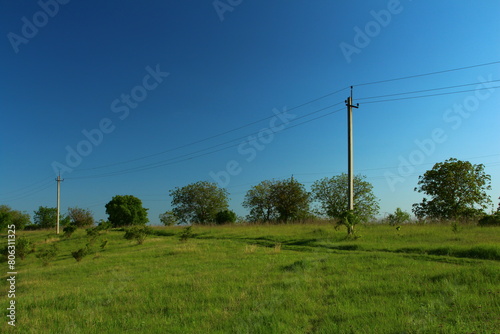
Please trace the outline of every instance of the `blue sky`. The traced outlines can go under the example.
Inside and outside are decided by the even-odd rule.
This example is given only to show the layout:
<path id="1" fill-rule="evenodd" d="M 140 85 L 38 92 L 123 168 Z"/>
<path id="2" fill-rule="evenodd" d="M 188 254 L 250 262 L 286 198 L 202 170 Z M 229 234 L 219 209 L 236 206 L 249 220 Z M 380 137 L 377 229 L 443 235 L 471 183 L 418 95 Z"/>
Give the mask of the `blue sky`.
<path id="1" fill-rule="evenodd" d="M 240 215 L 247 214 L 241 205 L 246 190 L 263 180 L 295 177 L 309 188 L 313 181 L 347 171 L 346 113 L 344 101 L 349 94 L 348 86 L 354 85 L 354 102 L 361 105 L 354 113 L 355 173 L 366 175 L 381 203 L 381 216 L 400 207 L 407 211 L 423 196 L 413 191 L 420 174 L 451 157 L 484 164 L 493 181 L 491 195 L 496 206 L 500 192 L 500 112 L 500 39 L 499 2 L 391 1 L 174 1 L 3 1 L 0 21 L 2 66 L 0 80 L 0 203 L 31 213 L 40 206 L 56 206 L 56 169 L 62 169 L 62 209 L 75 206 L 92 209 L 97 219 L 106 218 L 104 206 L 115 194 L 129 194 L 139 197 L 149 210 L 149 220 L 156 225 L 159 214 L 171 208 L 168 191 L 200 180 L 215 181 L 214 176 L 230 191 L 230 207 Z M 374 99 L 370 97 L 453 86 L 461 87 Z M 464 69 L 423 76 L 418 75 L 460 68 Z M 436 96 L 405 99 L 400 98 L 432 94 Z M 401 80 L 378 82 L 407 76 L 416 76 Z M 390 99 L 400 100 L 370 103 Z"/>

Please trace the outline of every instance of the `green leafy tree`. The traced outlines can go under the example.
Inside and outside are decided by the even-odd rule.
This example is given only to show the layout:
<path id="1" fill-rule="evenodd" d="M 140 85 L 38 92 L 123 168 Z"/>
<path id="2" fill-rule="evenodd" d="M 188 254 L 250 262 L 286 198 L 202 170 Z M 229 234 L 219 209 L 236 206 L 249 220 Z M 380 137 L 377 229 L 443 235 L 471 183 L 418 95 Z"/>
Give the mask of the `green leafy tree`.
<path id="1" fill-rule="evenodd" d="M 204 181 L 200 181 L 180 188 L 176 188 L 170 191 L 170 195 L 172 199 L 173 214 L 183 223 L 192 223 L 207 224 L 215 222 L 217 212 L 227 210 L 228 206 L 228 194 L 226 190 L 218 187 L 216 184 Z"/>
<path id="2" fill-rule="evenodd" d="M 288 222 L 303 219 L 309 216 L 310 198 L 310 194 L 305 189 L 304 185 L 300 183 L 292 177 L 289 179 L 278 181 L 271 187 L 271 197 L 273 200 L 275 208 L 278 214 L 278 221 L 283 222 Z"/>
<path id="3" fill-rule="evenodd" d="M 387 218 L 388 223 L 393 226 L 402 224 L 410 220 L 411 217 L 409 213 L 403 211 L 399 208 L 397 208 L 394 213 L 395 214 L 389 214 Z"/>
<path id="4" fill-rule="evenodd" d="M 221 211 L 216 214 L 216 223 L 219 224 L 235 223 L 237 218 L 237 217 L 236 213 L 230 210 L 223 210 L 225 211 Z"/>
<path id="5" fill-rule="evenodd" d="M 89 210 L 76 207 L 72 208 L 68 208 L 68 211 L 67 216 L 69 217 L 71 224 L 77 227 L 78 228 L 84 228 L 92 226 L 94 224 L 94 220 L 92 212 Z"/>
<path id="6" fill-rule="evenodd" d="M 16 210 L 12 210 L 9 206 L 5 205 L 0 205 L 0 230 L 4 230 L 10 225 L 14 225 L 16 230 L 23 230 L 26 225 L 30 224 L 30 218 L 29 214 Z"/>
<path id="7" fill-rule="evenodd" d="M 38 210 L 34 212 L 34 224 L 38 226 L 38 228 L 52 228 L 56 227 L 57 221 L 57 208 L 52 208 L 48 207 L 40 206 Z"/>
<path id="8" fill-rule="evenodd" d="M 178 219 L 176 215 L 171 211 L 167 211 L 164 213 L 159 215 L 159 218 L 162 223 L 166 226 L 172 226 L 177 224 L 178 223 Z"/>
<path id="9" fill-rule="evenodd" d="M 344 173 L 339 175 L 328 178 L 324 178 L 317 181 L 311 187 L 314 200 L 318 201 L 320 205 L 319 213 L 329 217 L 339 219 L 345 216 L 345 213 L 348 209 L 348 175 Z M 366 221 L 372 219 L 379 211 L 379 201 L 373 193 L 373 186 L 368 182 L 364 180 L 366 176 L 356 175 L 353 182 L 354 198 L 354 210 L 353 214 L 361 220 Z"/>
<path id="10" fill-rule="evenodd" d="M 355 210 L 346 210 L 339 216 L 337 222 L 337 226 L 342 225 L 346 226 L 347 230 L 347 235 L 350 236 L 354 235 L 355 227 L 361 221 L 359 216 L 353 211 Z"/>
<path id="11" fill-rule="evenodd" d="M 261 182 L 257 185 L 253 187 L 246 193 L 245 198 L 242 206 L 250 210 L 250 214 L 247 217 L 249 221 L 254 222 L 269 222 L 274 220 L 278 217 L 278 213 L 276 209 L 274 201 L 272 197 L 272 188 L 277 181 L 273 181 L 266 180 Z"/>
<path id="12" fill-rule="evenodd" d="M 266 180 L 253 187 L 246 193 L 243 206 L 251 211 L 247 218 L 253 222 L 288 222 L 296 220 L 305 219 L 309 214 L 310 194 L 306 191 L 304 186 L 292 177 L 292 178 L 284 180 Z"/>
<path id="13" fill-rule="evenodd" d="M 109 221 L 113 227 L 117 227 L 133 225 L 145 225 L 149 221 L 147 217 L 147 209 L 143 208 L 141 200 L 131 195 L 116 195 L 105 206 Z"/>
<path id="14" fill-rule="evenodd" d="M 432 169 L 427 171 L 419 177 L 418 185 L 414 190 L 426 194 L 431 199 L 423 198 L 422 203 L 417 203 L 413 205 L 413 212 L 418 218 L 447 219 L 472 218 L 482 214 L 487 207 L 491 200 L 486 191 L 491 189 L 491 177 L 484 172 L 484 165 L 480 164 L 474 165 L 467 161 L 461 161 L 454 158 L 451 158 L 443 162 L 435 164 Z"/>

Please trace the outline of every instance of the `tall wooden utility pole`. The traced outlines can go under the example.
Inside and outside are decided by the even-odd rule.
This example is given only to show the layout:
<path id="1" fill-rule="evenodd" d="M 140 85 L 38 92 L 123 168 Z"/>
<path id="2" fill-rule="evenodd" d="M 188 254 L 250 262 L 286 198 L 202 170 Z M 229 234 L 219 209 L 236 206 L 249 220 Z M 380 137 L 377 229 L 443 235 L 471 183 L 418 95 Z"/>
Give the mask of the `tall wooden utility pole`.
<path id="1" fill-rule="evenodd" d="M 353 105 L 352 100 L 352 94 L 353 86 L 351 86 L 351 94 L 345 102 L 347 107 L 348 131 L 348 210 L 354 210 L 354 179 L 353 158 L 353 140 L 352 117 L 352 108 L 358 108 L 360 104 Z"/>
<path id="2" fill-rule="evenodd" d="M 56 234 L 59 234 L 59 227 L 60 209 L 60 182 L 64 180 L 62 178 L 61 180 L 60 173 L 56 179 L 57 183 L 57 207 L 56 226 Z"/>

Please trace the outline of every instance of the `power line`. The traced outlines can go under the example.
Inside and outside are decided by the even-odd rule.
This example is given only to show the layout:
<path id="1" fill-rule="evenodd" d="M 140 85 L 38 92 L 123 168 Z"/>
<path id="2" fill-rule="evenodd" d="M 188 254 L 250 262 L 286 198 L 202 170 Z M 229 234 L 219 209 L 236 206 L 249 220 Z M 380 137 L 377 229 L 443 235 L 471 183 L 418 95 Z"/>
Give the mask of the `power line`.
<path id="1" fill-rule="evenodd" d="M 486 66 L 496 64 L 500 64 L 500 61 L 496 61 L 494 62 L 486 63 L 456 68 L 426 73 L 408 76 L 402 77 L 383 80 L 364 83 L 361 83 L 353 86 L 362 86 L 371 85 L 389 82 L 402 80 L 414 78 L 427 76 L 445 73 L 456 71 L 464 70 L 479 67 Z"/>
<path id="2" fill-rule="evenodd" d="M 475 91 L 487 89 L 491 89 L 500 88 L 500 86 L 494 86 L 492 87 L 478 88 L 474 89 L 449 92 L 433 94 L 423 95 L 420 96 L 406 97 L 391 99 L 380 100 L 376 101 L 368 101 L 362 102 L 365 104 L 373 103 L 388 102 L 403 100 L 413 99 L 431 97 L 446 95 L 456 94 L 461 93 Z"/>
<path id="3" fill-rule="evenodd" d="M 3 198 L 2 201 L 11 201 L 11 202 L 20 200 L 21 199 L 27 198 L 46 189 L 47 189 L 53 185 L 52 181 L 49 182 L 51 183 L 48 183 L 38 186 L 36 189 L 28 191 L 10 198 Z"/>
<path id="4" fill-rule="evenodd" d="M 79 179 L 96 178 L 114 176 L 120 175 L 152 169 L 182 162 L 194 159 L 203 156 L 219 152 L 240 145 L 244 143 L 248 143 L 254 139 L 242 141 L 239 140 L 258 134 L 260 132 L 254 132 L 254 133 L 228 141 L 200 150 L 165 160 L 145 165 L 113 172 L 106 173 L 87 176 L 73 177 L 68 177 L 65 179 Z M 334 111 L 299 123 L 291 126 L 289 126 L 279 132 L 288 130 L 296 127 L 305 124 L 341 111 L 344 109 L 339 109 Z M 304 118 L 313 114 L 333 107 L 342 103 L 338 103 L 333 105 L 320 109 L 291 121 L 295 121 L 299 119 Z M 204 151 L 230 143 L 234 142 L 239 141 L 236 145 L 234 144 L 215 150 L 203 153 Z M 194 156 L 189 156 L 197 153 L 201 153 Z M 175 160 L 180 159 L 182 160 L 175 161 Z"/>
<path id="5" fill-rule="evenodd" d="M 1 195 L 3 196 L 11 194 L 22 191 L 22 190 L 27 189 L 33 187 L 39 187 L 35 185 L 42 184 L 48 184 L 52 182 L 52 178 L 51 177 L 49 178 L 44 178 L 44 179 L 33 183 L 29 185 L 18 188 L 18 189 L 6 192 L 5 192 Z M 32 191 L 30 190 L 26 191 L 28 192 Z M 12 195 L 15 196 L 20 196 L 18 195 Z"/>
<path id="6" fill-rule="evenodd" d="M 210 140 L 227 134 L 236 131 L 272 118 L 277 116 L 275 115 L 270 116 L 242 125 L 220 133 L 198 140 L 182 145 L 160 152 L 136 158 L 128 160 L 101 166 L 81 169 L 77 170 L 79 171 L 92 170 L 101 169 L 114 166 L 142 160 L 174 151 Z M 301 104 L 292 108 L 286 110 L 285 112 L 289 112 L 318 101 L 330 96 L 334 95 L 348 89 L 348 87 L 344 87 L 335 91 L 319 97 Z M 280 113 L 283 114 L 284 112 Z"/>
<path id="7" fill-rule="evenodd" d="M 106 165 L 77 170 L 80 171 L 101 169 L 105 168 L 142 160 L 167 153 L 207 141 L 247 127 L 269 119 L 275 115 L 263 118 L 231 129 L 211 136 L 182 145 L 172 148 L 168 150 L 140 157 L 124 161 L 114 163 Z M 456 71 L 491 65 L 500 63 L 500 61 L 496 61 L 494 62 L 479 64 L 457 68 L 414 75 L 377 81 L 358 84 L 355 86 L 361 86 L 377 84 L 388 82 L 439 74 Z M 297 109 L 325 98 L 337 94 L 349 88 L 345 87 L 301 104 L 290 109 L 287 110 L 290 111 Z M 435 90 L 446 89 L 446 88 L 437 88 L 433 89 L 412 92 L 392 94 L 386 96 L 392 96 L 408 94 Z M 424 95 L 426 96 L 401 98 L 402 99 L 419 98 L 424 97 L 437 96 L 439 95 Z M 383 97 L 385 96 L 379 96 L 377 97 L 369 97 L 358 100 Z M 389 100 L 377 101 L 378 102 L 396 101 L 396 99 Z M 463 86 L 459 85 L 457 86 L 450 86 L 449 88 L 455 88 Z M 444 93 L 441 95 L 451 94 L 455 94 L 453 93 Z M 364 102 L 367 103 L 376 103 L 374 102 Z M 497 82 L 497 80 L 492 81 L 493 82 Z"/>
<path id="8" fill-rule="evenodd" d="M 429 89 L 413 91 L 398 93 L 390 94 L 375 96 L 360 98 L 357 99 L 359 100 L 375 99 L 377 98 L 388 97 L 402 95 L 418 93 L 433 91 L 440 90 L 455 88 L 469 86 L 473 85 L 477 85 L 480 84 L 476 82 L 474 83 L 465 84 L 459 85 L 442 87 Z M 482 84 L 487 83 L 500 82 L 500 80 L 490 80 L 492 81 L 486 81 L 480 83 Z"/>

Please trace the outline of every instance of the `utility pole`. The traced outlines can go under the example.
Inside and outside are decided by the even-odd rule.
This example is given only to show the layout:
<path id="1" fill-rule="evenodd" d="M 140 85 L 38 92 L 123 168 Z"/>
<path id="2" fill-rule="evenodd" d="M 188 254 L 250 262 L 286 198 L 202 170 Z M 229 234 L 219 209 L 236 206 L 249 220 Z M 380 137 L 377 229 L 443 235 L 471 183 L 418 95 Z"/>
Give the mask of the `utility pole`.
<path id="1" fill-rule="evenodd" d="M 351 86 L 351 93 L 345 102 L 347 107 L 348 131 L 348 210 L 354 210 L 354 179 L 353 156 L 353 139 L 352 116 L 352 108 L 359 108 L 359 103 L 353 106 L 352 100 L 353 86 Z"/>
<path id="2" fill-rule="evenodd" d="M 56 226 L 56 234 L 59 234 L 59 227 L 60 209 L 60 182 L 64 180 L 62 178 L 61 180 L 60 173 L 56 179 L 57 183 L 57 207 Z"/>

